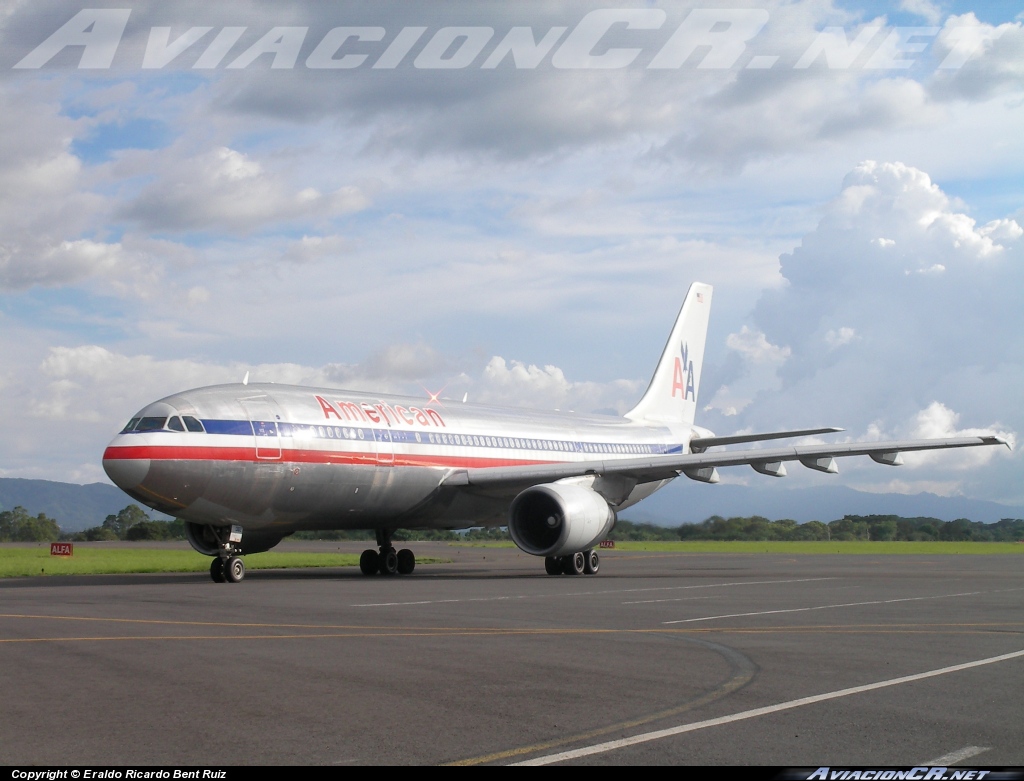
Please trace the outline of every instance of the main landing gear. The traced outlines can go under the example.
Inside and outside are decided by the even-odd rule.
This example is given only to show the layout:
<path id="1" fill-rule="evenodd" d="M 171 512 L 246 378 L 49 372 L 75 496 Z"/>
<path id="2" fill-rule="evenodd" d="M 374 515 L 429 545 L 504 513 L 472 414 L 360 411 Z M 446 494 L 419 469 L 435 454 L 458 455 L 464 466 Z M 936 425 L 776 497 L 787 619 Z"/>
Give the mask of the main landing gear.
<path id="1" fill-rule="evenodd" d="M 243 560 L 237 556 L 230 556 L 226 557 L 216 556 L 211 563 L 210 571 L 211 579 L 217 583 L 237 583 L 244 579 L 245 573 L 245 568 Z"/>
<path id="2" fill-rule="evenodd" d="M 242 581 L 245 575 L 245 566 L 243 561 L 239 556 L 241 549 L 242 526 L 233 526 L 229 529 L 225 528 L 211 527 L 211 532 L 217 536 L 219 551 L 211 563 L 210 570 L 211 579 L 216 583 L 236 583 Z"/>
<path id="3" fill-rule="evenodd" d="M 382 575 L 411 574 L 415 567 L 415 556 L 409 548 L 396 551 L 391 542 L 391 530 L 378 529 L 376 533 L 376 539 L 378 546 L 378 550 L 367 549 L 360 555 L 360 569 L 364 575 L 372 575 L 378 573 Z"/>
<path id="4" fill-rule="evenodd" d="M 545 558 L 545 569 L 548 575 L 576 575 L 585 574 L 590 575 L 597 574 L 600 565 L 598 553 L 592 549 L 565 556 L 550 556 Z"/>

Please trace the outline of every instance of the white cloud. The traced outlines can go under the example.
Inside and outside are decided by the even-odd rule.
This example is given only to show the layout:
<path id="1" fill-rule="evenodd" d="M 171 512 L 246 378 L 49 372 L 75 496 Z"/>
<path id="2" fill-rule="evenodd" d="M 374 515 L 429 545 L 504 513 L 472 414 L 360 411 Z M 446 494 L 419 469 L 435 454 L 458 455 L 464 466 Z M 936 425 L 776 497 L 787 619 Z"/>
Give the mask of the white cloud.
<path id="1" fill-rule="evenodd" d="M 470 398 L 485 403 L 553 410 L 591 412 L 596 410 L 613 411 L 617 414 L 623 414 L 638 401 L 643 389 L 642 384 L 634 380 L 616 380 L 604 383 L 568 380 L 561 368 L 550 365 L 542 367 L 513 360 L 509 362 L 499 356 L 494 356 L 487 363 Z"/>
<path id="2" fill-rule="evenodd" d="M 816 228 L 804 236 L 799 247 L 782 257 L 781 271 L 788 284 L 762 296 L 753 316 L 767 344 L 786 344 L 792 352 L 778 370 L 779 383 L 772 393 L 760 392 L 739 414 L 735 423 L 760 428 L 758 420 L 834 424 L 876 438 L 944 437 L 996 433 L 1012 438 L 1024 425 L 1017 397 L 1017 367 L 1024 352 L 1024 311 L 1013 301 L 1024 285 L 1024 257 L 1013 219 L 992 220 L 982 229 L 922 171 L 899 163 L 866 162 L 856 167 L 844 180 L 842 193 L 830 204 Z M 1017 461 L 992 447 L 906 455 L 908 467 L 953 472 L 922 478 L 951 486 L 995 482 Z M 864 481 L 863 466 L 852 460 L 848 469 Z M 749 382 L 755 373 L 748 371 L 729 383 Z"/>
<path id="3" fill-rule="evenodd" d="M 346 185 L 328 194 L 311 187 L 291 191 L 282 177 L 266 171 L 259 162 L 234 149 L 219 147 L 194 156 L 182 156 L 178 147 L 148 153 L 150 172 L 158 172 L 157 178 L 119 211 L 123 217 L 136 221 L 149 230 L 181 231 L 214 229 L 247 232 L 295 219 L 310 220 L 320 216 L 335 216 L 364 209 L 370 201 L 358 187 Z"/>
<path id="4" fill-rule="evenodd" d="M 750 329 L 748 326 L 742 326 L 740 333 L 730 334 L 726 341 L 727 347 L 738 352 L 747 360 L 756 364 L 782 365 L 791 353 L 790 348 L 776 345 L 770 343 L 763 332 Z"/>
<path id="5" fill-rule="evenodd" d="M 283 254 L 284 259 L 297 263 L 309 263 L 324 259 L 336 258 L 351 250 L 349 243 L 341 236 L 335 235 L 327 236 L 305 236 L 291 243 Z"/>
<path id="6" fill-rule="evenodd" d="M 931 24 L 938 24 L 942 19 L 944 14 L 941 8 L 935 3 L 930 0 L 900 0 L 899 5 L 899 9 L 918 15 Z"/>
<path id="7" fill-rule="evenodd" d="M 838 329 L 831 329 L 825 333 L 825 340 L 829 348 L 833 350 L 850 343 L 856 338 L 856 333 L 855 329 L 848 327 L 842 327 Z"/>
<path id="8" fill-rule="evenodd" d="M 980 228 L 978 232 L 984 236 L 1005 244 L 1014 241 L 1024 235 L 1024 229 L 1014 219 L 999 219 L 991 221 Z"/>
<path id="9" fill-rule="evenodd" d="M 726 417 L 732 418 L 749 406 L 757 394 L 779 387 L 778 369 L 784 365 L 791 353 L 790 347 L 771 344 L 763 332 L 744 325 L 738 333 L 729 334 L 726 340 L 726 346 L 740 361 L 733 361 L 730 367 L 719 375 L 717 387 L 713 385 L 700 389 L 710 400 L 704 407 L 704 411 L 717 411 Z M 714 356 L 706 356 L 711 361 L 715 360 Z"/>
<path id="10" fill-rule="evenodd" d="M 995 25 L 981 23 L 972 12 L 948 17 L 935 41 L 936 52 L 941 59 L 939 67 L 931 77 L 928 86 L 930 93 L 938 99 L 979 100 L 1000 92 L 1019 91 L 1024 83 L 1024 23 L 1017 21 Z"/>

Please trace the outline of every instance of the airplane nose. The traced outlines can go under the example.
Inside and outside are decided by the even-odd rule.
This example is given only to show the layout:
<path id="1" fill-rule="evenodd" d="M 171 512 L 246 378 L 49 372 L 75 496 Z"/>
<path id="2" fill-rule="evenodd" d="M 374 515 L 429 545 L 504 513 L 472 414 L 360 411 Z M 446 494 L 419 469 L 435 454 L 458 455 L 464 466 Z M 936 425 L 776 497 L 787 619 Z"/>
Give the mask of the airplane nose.
<path id="1" fill-rule="evenodd" d="M 150 459 L 120 458 L 116 453 L 112 453 L 109 447 L 102 461 L 104 470 L 112 482 L 124 491 L 131 491 L 141 484 L 150 470 Z"/>

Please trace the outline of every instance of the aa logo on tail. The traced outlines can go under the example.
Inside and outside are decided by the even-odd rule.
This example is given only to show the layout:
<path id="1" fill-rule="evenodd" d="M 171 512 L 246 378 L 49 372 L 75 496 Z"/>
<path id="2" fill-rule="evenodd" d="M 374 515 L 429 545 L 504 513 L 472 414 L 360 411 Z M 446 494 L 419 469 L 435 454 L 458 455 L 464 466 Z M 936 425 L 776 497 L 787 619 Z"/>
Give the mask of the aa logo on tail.
<path id="1" fill-rule="evenodd" d="M 689 359 L 688 346 L 685 342 L 681 347 L 681 356 L 675 358 L 671 396 L 675 398 L 677 391 L 684 400 L 695 400 L 695 391 L 693 362 Z"/>

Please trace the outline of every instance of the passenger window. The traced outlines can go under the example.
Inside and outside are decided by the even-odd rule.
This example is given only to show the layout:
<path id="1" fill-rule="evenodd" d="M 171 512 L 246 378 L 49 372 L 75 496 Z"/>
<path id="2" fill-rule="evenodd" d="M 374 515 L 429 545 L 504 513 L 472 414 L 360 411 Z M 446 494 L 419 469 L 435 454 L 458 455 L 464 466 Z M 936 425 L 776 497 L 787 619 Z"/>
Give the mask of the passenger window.
<path id="1" fill-rule="evenodd" d="M 184 425 L 189 432 L 201 433 L 205 431 L 201 423 L 197 418 L 190 416 L 183 416 Z"/>
<path id="2" fill-rule="evenodd" d="M 178 416 L 173 416 L 168 419 L 167 428 L 173 431 L 184 432 L 185 428 L 181 420 Z"/>

